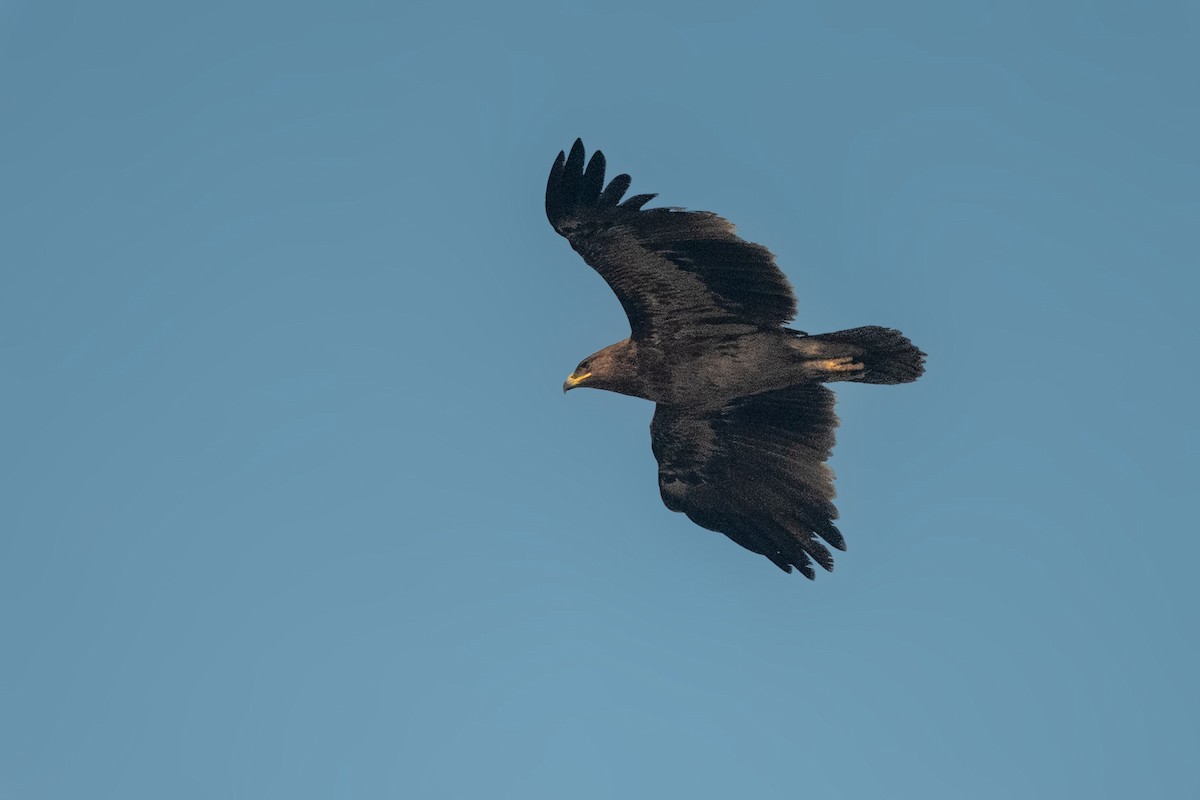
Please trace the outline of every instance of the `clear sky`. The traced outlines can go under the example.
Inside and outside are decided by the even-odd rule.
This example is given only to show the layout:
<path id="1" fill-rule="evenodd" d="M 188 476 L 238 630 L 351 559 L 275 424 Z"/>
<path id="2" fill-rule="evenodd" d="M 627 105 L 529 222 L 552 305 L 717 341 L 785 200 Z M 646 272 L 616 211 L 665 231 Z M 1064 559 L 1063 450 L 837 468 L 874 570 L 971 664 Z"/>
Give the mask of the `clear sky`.
<path id="1" fill-rule="evenodd" d="M 137 798 L 1190 798 L 1200 796 L 1196 563 L 1198 210 L 1197 7 L 1194 3 L 730 3 L 54 2 L 0 1 L 0 799 Z M 559 387 L 579 359 L 628 334 L 619 303 L 544 220 L 543 185 L 554 156 L 580 136 L 661 203 L 718 211 L 775 252 L 799 294 L 798 329 L 898 326 L 929 353 L 928 375 L 912 386 L 840 386 L 836 468 L 847 552 L 812 584 L 665 510 L 658 497 L 645 401 Z"/>

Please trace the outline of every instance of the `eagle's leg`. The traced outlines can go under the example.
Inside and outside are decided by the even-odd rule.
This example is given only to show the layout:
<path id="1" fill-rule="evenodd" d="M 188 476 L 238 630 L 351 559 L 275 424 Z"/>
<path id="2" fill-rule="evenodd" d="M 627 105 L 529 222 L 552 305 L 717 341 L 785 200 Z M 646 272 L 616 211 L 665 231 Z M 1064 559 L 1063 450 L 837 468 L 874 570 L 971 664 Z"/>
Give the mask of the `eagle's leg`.
<path id="1" fill-rule="evenodd" d="M 812 336 L 805 336 L 794 339 L 791 347 L 801 355 L 803 365 L 811 380 L 826 382 L 835 381 L 857 381 L 866 383 L 885 384 L 908 383 L 923 374 L 925 355 L 899 331 L 875 326 L 867 326 L 854 329 Z"/>
<path id="2" fill-rule="evenodd" d="M 805 362 L 805 368 L 810 374 L 813 380 L 825 382 L 835 381 L 854 380 L 860 377 L 865 367 L 863 363 L 855 360 L 854 356 L 843 356 L 833 358 L 809 360 Z"/>

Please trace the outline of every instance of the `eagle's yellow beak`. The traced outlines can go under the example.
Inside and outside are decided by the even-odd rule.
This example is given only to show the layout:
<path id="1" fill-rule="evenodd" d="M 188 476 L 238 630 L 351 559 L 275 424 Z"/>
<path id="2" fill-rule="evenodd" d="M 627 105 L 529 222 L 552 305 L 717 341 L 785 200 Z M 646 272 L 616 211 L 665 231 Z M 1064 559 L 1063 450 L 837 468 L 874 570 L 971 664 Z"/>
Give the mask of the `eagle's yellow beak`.
<path id="1" fill-rule="evenodd" d="M 589 377 L 592 375 L 591 371 L 580 375 L 573 374 L 567 378 L 563 386 L 564 393 L 569 390 L 576 387 Z"/>

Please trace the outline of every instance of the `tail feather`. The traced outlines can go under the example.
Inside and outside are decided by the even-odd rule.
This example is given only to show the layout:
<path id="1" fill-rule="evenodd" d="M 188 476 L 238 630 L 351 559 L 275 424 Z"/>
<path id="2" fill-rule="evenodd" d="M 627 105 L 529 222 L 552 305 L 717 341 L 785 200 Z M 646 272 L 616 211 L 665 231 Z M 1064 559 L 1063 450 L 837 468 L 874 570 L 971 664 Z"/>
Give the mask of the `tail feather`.
<path id="1" fill-rule="evenodd" d="M 900 384 L 914 381 L 923 374 L 926 355 L 898 330 L 876 326 L 867 326 L 808 337 L 810 341 L 826 346 L 821 348 L 826 357 L 852 356 L 854 361 L 862 364 L 862 370 L 838 375 L 836 379 L 875 384 Z"/>

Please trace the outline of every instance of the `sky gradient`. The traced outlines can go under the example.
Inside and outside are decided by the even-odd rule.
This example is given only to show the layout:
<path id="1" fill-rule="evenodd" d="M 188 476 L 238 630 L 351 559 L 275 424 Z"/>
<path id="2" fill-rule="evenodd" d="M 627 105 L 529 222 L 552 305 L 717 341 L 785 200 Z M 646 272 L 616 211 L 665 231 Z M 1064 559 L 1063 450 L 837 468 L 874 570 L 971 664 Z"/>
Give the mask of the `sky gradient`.
<path id="1" fill-rule="evenodd" d="M 1196 537 L 1198 297 L 1197 12 L 1195 3 L 579 3 L 92 3 L 0 1 L 0 798 L 197 798 L 1107 798 L 1200 796 Z M 553 158 L 578 136 L 662 204 L 717 211 L 776 253 L 800 300 L 796 327 L 816 333 L 874 323 L 900 328 L 929 354 L 927 375 L 911 386 L 837 386 L 842 425 L 833 460 L 848 551 L 812 584 L 663 508 L 647 431 L 652 405 L 607 393 L 559 390 L 579 359 L 628 334 L 617 300 L 545 222 L 542 191 Z"/>

